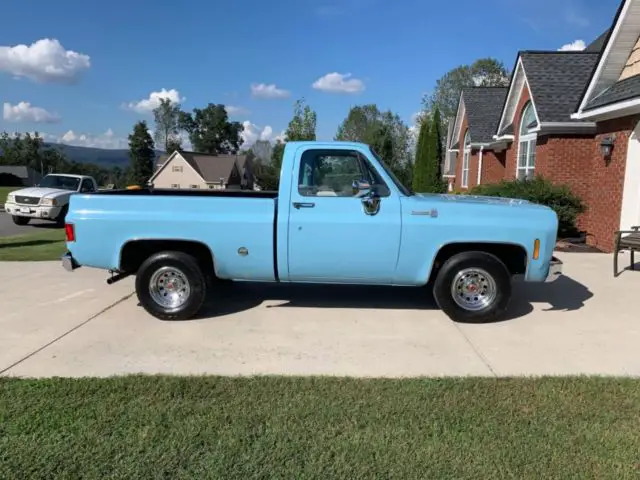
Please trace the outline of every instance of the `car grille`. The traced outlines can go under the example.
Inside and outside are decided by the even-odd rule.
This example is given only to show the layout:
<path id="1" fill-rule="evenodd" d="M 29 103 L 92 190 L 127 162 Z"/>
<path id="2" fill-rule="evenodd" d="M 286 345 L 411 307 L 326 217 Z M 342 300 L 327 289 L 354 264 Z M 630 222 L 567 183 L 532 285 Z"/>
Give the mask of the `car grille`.
<path id="1" fill-rule="evenodd" d="M 20 204 L 33 205 L 38 205 L 40 198 L 36 197 L 22 196 L 16 196 L 15 199 L 16 199 L 16 203 Z"/>

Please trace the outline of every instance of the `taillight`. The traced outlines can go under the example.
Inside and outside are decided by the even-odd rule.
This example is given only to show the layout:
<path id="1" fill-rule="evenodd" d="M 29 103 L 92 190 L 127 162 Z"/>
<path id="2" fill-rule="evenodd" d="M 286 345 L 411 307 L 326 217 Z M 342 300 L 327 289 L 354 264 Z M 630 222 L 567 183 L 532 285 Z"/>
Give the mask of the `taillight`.
<path id="1" fill-rule="evenodd" d="M 65 226 L 66 241 L 69 242 L 75 242 L 75 231 L 74 224 L 68 223 Z"/>

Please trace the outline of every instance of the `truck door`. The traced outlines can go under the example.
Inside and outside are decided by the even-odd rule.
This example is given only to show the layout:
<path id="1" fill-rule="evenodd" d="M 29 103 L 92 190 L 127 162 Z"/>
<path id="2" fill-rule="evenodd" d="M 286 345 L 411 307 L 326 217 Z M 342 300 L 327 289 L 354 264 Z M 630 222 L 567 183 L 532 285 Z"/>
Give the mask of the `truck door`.
<path id="1" fill-rule="evenodd" d="M 325 148 L 309 148 L 298 150 L 295 160 L 297 167 L 293 173 L 289 211 L 288 258 L 289 280 L 296 282 L 328 282 L 374 284 L 389 284 L 394 277 L 400 245 L 401 231 L 401 203 L 397 193 L 391 190 L 362 153 L 356 150 Z"/>

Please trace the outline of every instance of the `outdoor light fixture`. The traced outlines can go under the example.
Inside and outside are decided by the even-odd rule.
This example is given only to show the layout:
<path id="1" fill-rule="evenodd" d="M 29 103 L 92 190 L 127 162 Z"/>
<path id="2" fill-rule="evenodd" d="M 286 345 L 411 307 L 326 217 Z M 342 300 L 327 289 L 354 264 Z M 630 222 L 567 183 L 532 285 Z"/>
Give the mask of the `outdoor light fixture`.
<path id="1" fill-rule="evenodd" d="M 615 136 L 616 135 L 612 135 L 603 138 L 600 143 L 600 147 L 602 155 L 606 158 L 610 157 L 614 146 Z"/>

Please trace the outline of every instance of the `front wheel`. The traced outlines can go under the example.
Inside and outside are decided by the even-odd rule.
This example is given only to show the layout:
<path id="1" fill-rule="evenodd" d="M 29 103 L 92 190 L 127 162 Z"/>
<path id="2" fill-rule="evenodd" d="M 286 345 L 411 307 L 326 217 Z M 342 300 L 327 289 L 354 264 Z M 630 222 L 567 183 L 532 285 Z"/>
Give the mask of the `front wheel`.
<path id="1" fill-rule="evenodd" d="M 511 298 L 511 276 L 504 263 L 495 256 L 485 252 L 476 252 L 472 251 L 457 254 L 448 259 L 442 266 L 437 275 L 433 290 L 435 299 L 439 307 L 454 321 L 465 323 L 485 323 L 498 321 L 503 319 Z"/>
<path id="2" fill-rule="evenodd" d="M 12 216 L 13 223 L 20 226 L 24 226 L 28 224 L 30 222 L 30 218 L 29 217 L 25 217 L 17 216 L 13 215 L 15 216 Z"/>
<path id="3" fill-rule="evenodd" d="M 136 291 L 138 299 L 145 310 L 156 318 L 163 320 L 187 320 L 197 314 L 205 300 L 206 294 L 206 279 L 196 259 L 190 255 L 182 252 L 172 251 L 166 251 L 152 255 L 142 264 L 137 273 L 136 280 Z"/>

